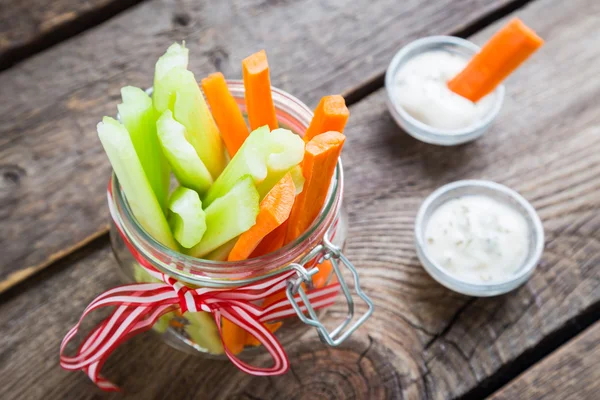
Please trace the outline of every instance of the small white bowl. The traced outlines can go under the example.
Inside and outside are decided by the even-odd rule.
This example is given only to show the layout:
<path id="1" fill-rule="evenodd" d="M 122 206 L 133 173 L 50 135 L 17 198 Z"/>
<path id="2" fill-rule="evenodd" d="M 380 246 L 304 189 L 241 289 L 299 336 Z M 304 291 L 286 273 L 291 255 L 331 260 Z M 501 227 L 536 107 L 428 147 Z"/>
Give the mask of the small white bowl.
<path id="1" fill-rule="evenodd" d="M 444 286 L 459 293 L 473 296 L 484 297 L 499 295 L 509 292 L 522 284 L 531 276 L 540 260 L 544 246 L 544 230 L 539 217 L 531 204 L 515 191 L 504 186 L 493 182 L 480 180 L 463 180 L 448 184 L 438 189 L 428 196 L 419 209 L 415 224 L 415 243 L 418 257 L 427 272 L 437 281 Z M 528 255 L 523 263 L 512 276 L 503 281 L 487 283 L 479 283 L 467 282 L 458 278 L 437 263 L 427 254 L 425 242 L 425 231 L 430 218 L 434 211 L 447 201 L 467 195 L 483 195 L 510 206 L 518 212 L 526 219 L 530 237 Z"/>
<path id="2" fill-rule="evenodd" d="M 397 124 L 413 137 L 427 143 L 448 146 L 457 145 L 477 139 L 490 127 L 501 109 L 504 100 L 505 90 L 504 85 L 499 85 L 491 95 L 494 101 L 485 117 L 474 124 L 465 128 L 454 130 L 444 130 L 432 127 L 414 118 L 394 101 L 394 80 L 397 72 L 409 59 L 426 52 L 440 50 L 464 56 L 468 59 L 480 51 L 480 47 L 469 41 L 457 37 L 447 36 L 431 36 L 414 41 L 401 49 L 393 58 L 386 72 L 385 83 L 387 94 L 387 103 L 389 110 Z"/>

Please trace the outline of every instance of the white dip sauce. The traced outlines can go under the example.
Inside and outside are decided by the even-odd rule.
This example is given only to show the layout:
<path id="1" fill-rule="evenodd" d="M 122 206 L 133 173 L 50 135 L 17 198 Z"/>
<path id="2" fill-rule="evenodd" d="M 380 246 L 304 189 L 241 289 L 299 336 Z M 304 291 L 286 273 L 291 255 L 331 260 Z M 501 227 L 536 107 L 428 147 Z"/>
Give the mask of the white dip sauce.
<path id="1" fill-rule="evenodd" d="M 411 58 L 397 71 L 394 81 L 394 94 L 395 102 L 414 118 L 434 128 L 445 130 L 456 130 L 468 127 L 483 119 L 490 110 L 493 104 L 493 92 L 475 103 L 451 91 L 447 86 L 447 82 L 461 72 L 469 60 L 459 55 L 440 50 L 424 53 Z"/>
<path id="2" fill-rule="evenodd" d="M 513 274 L 521 267 L 527 257 L 529 245 L 529 233 L 527 221 L 519 212 L 507 205 L 486 196 L 478 195 L 470 195 L 447 201 L 435 210 L 429 220 L 425 230 L 425 251 L 429 257 L 458 279 L 474 283 L 491 283 L 503 280 Z"/>

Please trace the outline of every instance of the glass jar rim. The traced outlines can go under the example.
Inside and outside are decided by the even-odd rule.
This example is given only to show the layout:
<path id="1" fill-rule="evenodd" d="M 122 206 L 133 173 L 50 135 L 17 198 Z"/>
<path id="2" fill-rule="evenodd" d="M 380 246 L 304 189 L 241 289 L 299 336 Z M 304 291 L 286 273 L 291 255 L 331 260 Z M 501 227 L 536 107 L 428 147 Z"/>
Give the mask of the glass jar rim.
<path id="1" fill-rule="evenodd" d="M 113 195 L 111 201 L 115 211 L 116 222 L 135 248 L 159 270 L 177 279 L 192 284 L 236 286 L 262 279 L 280 272 L 285 267 L 320 243 L 321 239 L 336 219 L 341 208 L 343 193 L 343 166 L 340 158 L 337 163 L 324 205 L 310 227 L 300 236 L 276 251 L 257 257 L 241 261 L 215 261 L 193 257 L 165 246 L 149 234 L 139 223 L 131 210 L 114 172 L 110 183 Z M 294 112 L 300 114 L 308 125 L 313 115 L 312 111 L 298 99 L 283 90 L 271 87 L 276 110 L 292 106 Z M 243 92 L 243 82 L 239 80 L 226 80 L 232 92 Z M 165 257 L 171 262 L 164 262 Z"/>

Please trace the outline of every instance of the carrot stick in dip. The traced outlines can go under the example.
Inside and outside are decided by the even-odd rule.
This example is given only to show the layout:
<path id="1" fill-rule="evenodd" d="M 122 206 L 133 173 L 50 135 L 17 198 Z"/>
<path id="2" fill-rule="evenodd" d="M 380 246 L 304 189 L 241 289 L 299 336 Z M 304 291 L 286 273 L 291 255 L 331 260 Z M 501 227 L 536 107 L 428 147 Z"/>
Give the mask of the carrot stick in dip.
<path id="1" fill-rule="evenodd" d="M 222 73 L 216 72 L 201 80 L 201 85 L 206 97 L 212 113 L 227 149 L 230 156 L 232 158 L 249 135 L 249 131 L 240 109 L 228 88 L 224 77 Z"/>
<path id="2" fill-rule="evenodd" d="M 541 46 L 545 42 L 533 30 L 529 28 L 519 19 L 515 18 L 494 35 L 483 47 L 480 52 L 473 57 L 464 70 L 448 82 L 448 88 L 454 92 L 474 102 L 479 100 L 490 92 Z"/>
<path id="3" fill-rule="evenodd" d="M 296 189 L 291 176 L 288 172 L 268 193 L 265 198 L 261 201 L 258 214 L 255 225 L 245 232 L 241 234 L 228 257 L 228 261 L 238 261 L 247 259 L 256 248 L 262 239 L 287 220 L 290 214 L 294 201 Z"/>
<path id="4" fill-rule="evenodd" d="M 343 132 L 345 126 L 349 116 L 349 111 L 342 96 L 338 95 L 323 96 L 315 110 L 313 118 L 304 136 L 305 143 L 309 141 L 317 135 L 330 131 Z"/>
<path id="5" fill-rule="evenodd" d="M 306 144 L 305 153 L 302 167 L 305 180 L 303 191 L 297 196 L 289 218 L 285 244 L 289 243 L 300 236 L 312 223 L 320 211 L 325 201 L 330 183 L 346 137 L 338 132 L 331 131 L 316 136 Z"/>
<path id="6" fill-rule="evenodd" d="M 272 131 L 278 127 L 275 110 L 271 92 L 269 69 L 267 58 L 265 51 L 261 50 L 243 60 L 242 64 L 243 70 L 243 78 L 245 90 L 245 96 L 249 122 L 252 131 L 267 124 Z"/>

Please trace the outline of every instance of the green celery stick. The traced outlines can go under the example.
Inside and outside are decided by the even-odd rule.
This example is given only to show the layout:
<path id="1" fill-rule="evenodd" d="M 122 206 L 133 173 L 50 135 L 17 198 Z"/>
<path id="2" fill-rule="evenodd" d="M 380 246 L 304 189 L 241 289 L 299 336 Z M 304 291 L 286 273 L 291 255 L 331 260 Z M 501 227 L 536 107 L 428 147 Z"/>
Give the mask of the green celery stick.
<path id="1" fill-rule="evenodd" d="M 180 186 L 170 196 L 168 207 L 171 212 L 169 216 L 168 221 L 174 236 L 181 246 L 185 248 L 190 248 L 199 243 L 206 230 L 205 213 L 202 208 L 202 203 L 197 193 L 193 190 Z"/>
<path id="2" fill-rule="evenodd" d="M 300 165 L 296 165 L 296 166 L 289 170 L 296 189 L 295 196 L 299 195 L 303 190 L 305 179 L 303 175 L 302 167 Z"/>
<path id="3" fill-rule="evenodd" d="M 127 129 L 117 121 L 108 117 L 104 117 L 97 127 L 98 135 L 120 183 L 125 193 L 127 200 L 136 219 L 145 230 L 158 241 L 171 249 L 178 250 L 178 246 L 173 237 L 162 209 L 145 174 Z"/>
<path id="4" fill-rule="evenodd" d="M 256 183 L 264 180 L 267 174 L 266 159 L 268 151 L 267 136 L 271 133 L 266 125 L 251 132 L 248 137 L 222 173 L 215 181 L 204 198 L 203 203 L 205 207 L 209 206 L 213 201 L 227 193 L 238 181 L 243 175 L 250 175 Z"/>
<path id="5" fill-rule="evenodd" d="M 208 206 L 218 198 L 226 194 L 242 175 L 251 175 L 262 197 L 293 167 L 302 161 L 304 154 L 304 142 L 300 137 L 285 129 L 277 129 L 270 132 L 267 126 L 263 126 L 252 132 L 227 166 L 211 187 L 203 200 L 203 205 Z"/>
<path id="6" fill-rule="evenodd" d="M 185 326 L 185 330 L 190 337 L 197 345 L 213 354 L 220 354 L 224 353 L 222 341 L 212 315 L 206 312 L 187 312 L 183 316 L 188 320 L 189 324 Z"/>
<path id="7" fill-rule="evenodd" d="M 257 184 L 257 188 L 261 199 L 262 200 L 273 187 L 278 182 L 283 178 L 283 176 L 302 161 L 304 154 L 304 142 L 300 137 L 285 129 L 280 128 L 272 131 L 269 137 L 269 149 L 270 153 L 267 159 L 267 176 L 263 181 Z"/>
<path id="8" fill-rule="evenodd" d="M 225 148 L 215 122 L 193 73 L 181 67 L 174 67 L 166 75 L 155 83 L 155 92 L 153 96 L 155 109 L 161 114 L 168 108 L 173 112 L 174 119 L 186 127 L 186 138 L 193 147 L 211 174 L 214 179 L 223 171 L 227 162 Z"/>
<path id="9" fill-rule="evenodd" d="M 173 68 L 177 67 L 187 69 L 189 57 L 189 50 L 185 46 L 185 41 L 181 45 L 178 43 L 173 43 L 167 50 L 158 60 L 155 66 L 154 87 L 154 94 L 157 90 L 157 83 Z M 162 100 L 168 100 L 168 97 L 158 96 Z M 168 105 L 159 107 L 164 110 L 169 107 Z"/>
<path id="10" fill-rule="evenodd" d="M 203 257 L 208 260 L 219 261 L 226 261 L 229 255 L 236 243 L 238 238 L 237 237 L 222 245 L 205 256 Z"/>
<path id="11" fill-rule="evenodd" d="M 186 130 L 184 126 L 178 122 L 174 120 L 170 110 L 166 110 L 157 121 L 157 131 L 159 140 L 162 150 L 168 161 L 174 173 L 181 185 L 194 190 L 201 194 L 205 193 L 213 183 L 212 176 L 192 146 L 186 139 Z"/>
<path id="12" fill-rule="evenodd" d="M 255 224 L 259 209 L 259 196 L 254 184 L 251 176 L 244 176 L 238 182 L 227 194 L 214 201 L 212 204 L 205 209 L 207 229 L 201 241 L 187 252 L 191 255 L 199 258 L 204 256 L 236 237 L 247 230 Z"/>
<path id="13" fill-rule="evenodd" d="M 168 195 L 170 180 L 169 167 L 160 147 L 156 132 L 156 117 L 151 98 L 142 90 L 135 87 L 128 86 L 121 89 L 123 103 L 118 105 L 119 115 L 125 127 L 128 131 L 147 178 L 159 203 L 165 212 Z"/>

